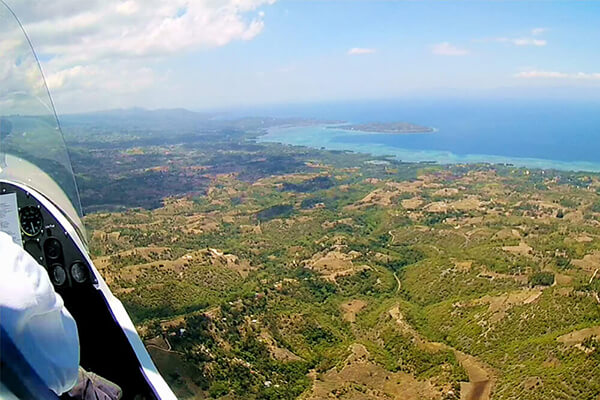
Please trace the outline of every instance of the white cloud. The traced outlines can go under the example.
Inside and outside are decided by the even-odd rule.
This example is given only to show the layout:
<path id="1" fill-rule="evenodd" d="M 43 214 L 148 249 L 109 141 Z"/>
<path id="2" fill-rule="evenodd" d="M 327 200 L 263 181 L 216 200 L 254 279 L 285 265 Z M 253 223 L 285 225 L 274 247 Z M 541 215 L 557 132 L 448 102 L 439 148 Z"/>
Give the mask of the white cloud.
<path id="1" fill-rule="evenodd" d="M 529 70 L 516 73 L 514 76 L 518 78 L 537 79 L 539 78 L 544 79 L 560 79 L 583 80 L 600 80 L 600 73 L 585 73 L 583 72 L 569 73 L 553 71 L 537 70 Z"/>
<path id="2" fill-rule="evenodd" d="M 537 36 L 541 34 L 546 32 L 547 30 L 547 28 L 539 27 L 537 28 L 533 28 L 531 31 L 531 33 L 533 36 Z"/>
<path id="3" fill-rule="evenodd" d="M 538 47 L 547 45 L 547 41 L 543 39 L 532 38 L 526 37 L 518 38 L 498 37 L 496 38 L 478 40 L 476 41 L 483 42 L 488 42 L 509 43 L 518 46 L 538 46 Z"/>
<path id="4" fill-rule="evenodd" d="M 48 82 L 59 104 L 63 94 L 70 91 L 68 98 L 74 98 L 73 93 L 84 89 L 95 94 L 99 91 L 106 97 L 142 90 L 160 80 L 160 73 L 154 72 L 153 68 L 164 59 L 184 53 L 224 46 L 234 41 L 249 41 L 261 33 L 264 27 L 265 12 L 260 7 L 273 4 L 276 0 L 174 0 L 167 2 L 160 0 L 54 0 L 51 7 L 36 0 L 14 0 L 11 5 L 22 21 L 41 59 Z M 19 36 L 9 27 L 0 27 L 0 48 L 10 45 L 8 38 Z M 97 108 L 111 107 L 107 104 L 93 106 Z"/>
<path id="5" fill-rule="evenodd" d="M 347 54 L 350 55 L 359 55 L 372 54 L 376 52 L 376 49 L 372 48 L 352 48 L 348 50 Z"/>
<path id="6" fill-rule="evenodd" d="M 116 9 L 117 13 L 125 15 L 132 15 L 137 12 L 139 11 L 139 6 L 135 1 L 129 0 L 127 1 L 122 2 L 116 6 Z"/>
<path id="7" fill-rule="evenodd" d="M 145 67 L 137 68 L 133 65 L 132 68 L 124 68 L 119 75 L 113 74 L 111 69 L 95 66 L 82 66 L 78 65 L 70 68 L 64 69 L 46 76 L 47 85 L 51 91 L 66 90 L 88 90 L 92 91 L 101 88 L 109 91 L 113 95 L 120 95 L 134 93 L 139 90 L 146 89 L 156 82 L 158 78 L 154 72 L 149 68 Z"/>
<path id="8" fill-rule="evenodd" d="M 225 0 L 217 2 L 208 0 L 176 0 L 168 3 L 158 0 L 130 0 L 123 2 L 115 0 L 95 3 L 88 10 L 69 9 L 61 16 L 38 20 L 25 24 L 31 37 L 36 39 L 40 52 L 45 53 L 58 54 L 70 61 L 91 61 L 114 57 L 164 56 L 180 52 L 222 46 L 236 40 L 250 40 L 260 33 L 264 26 L 264 14 L 256 10 L 259 6 L 273 3 L 273 0 Z M 67 4 L 72 0 L 61 0 Z"/>
<path id="9" fill-rule="evenodd" d="M 535 46 L 539 47 L 547 45 L 547 41 L 538 37 L 547 31 L 547 28 L 533 28 L 530 32 L 530 36 L 525 36 L 516 38 L 514 37 L 495 37 L 493 38 L 477 39 L 473 41 L 480 42 L 490 42 L 507 43 L 512 44 L 518 46 Z"/>
<path id="10" fill-rule="evenodd" d="M 510 42 L 518 46 L 546 46 L 547 42 L 546 40 L 531 38 L 519 38 L 518 39 L 514 39 Z"/>
<path id="11" fill-rule="evenodd" d="M 432 46 L 432 50 L 433 54 L 447 56 L 463 56 L 469 54 L 469 50 L 459 48 L 453 45 L 448 42 L 443 42 Z"/>

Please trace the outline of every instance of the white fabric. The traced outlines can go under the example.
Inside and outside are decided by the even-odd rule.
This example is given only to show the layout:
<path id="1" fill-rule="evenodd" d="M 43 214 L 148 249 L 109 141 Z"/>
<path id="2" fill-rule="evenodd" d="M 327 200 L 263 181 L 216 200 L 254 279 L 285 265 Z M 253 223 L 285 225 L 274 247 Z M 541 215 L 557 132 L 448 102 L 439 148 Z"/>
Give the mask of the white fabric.
<path id="1" fill-rule="evenodd" d="M 11 392 L 10 392 L 8 388 L 6 388 L 0 381 L 0 400 L 20 400 Z"/>
<path id="2" fill-rule="evenodd" d="M 29 363 L 49 388 L 59 395 L 71 389 L 77 381 L 79 360 L 79 341 L 76 323 L 64 306 L 62 298 L 56 293 L 45 269 L 20 247 L 15 244 L 7 234 L 0 232 L 0 323 Z"/>

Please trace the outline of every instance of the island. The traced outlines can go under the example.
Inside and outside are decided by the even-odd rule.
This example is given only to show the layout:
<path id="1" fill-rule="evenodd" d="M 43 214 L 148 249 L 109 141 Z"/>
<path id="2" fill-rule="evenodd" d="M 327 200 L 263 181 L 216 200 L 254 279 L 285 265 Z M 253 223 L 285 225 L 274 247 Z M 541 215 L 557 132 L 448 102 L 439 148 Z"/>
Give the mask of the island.
<path id="1" fill-rule="evenodd" d="M 431 133 L 435 132 L 434 128 L 403 122 L 399 122 L 383 123 L 380 122 L 376 123 L 352 124 L 333 126 L 329 126 L 330 129 L 339 129 L 372 133 L 399 134 Z"/>

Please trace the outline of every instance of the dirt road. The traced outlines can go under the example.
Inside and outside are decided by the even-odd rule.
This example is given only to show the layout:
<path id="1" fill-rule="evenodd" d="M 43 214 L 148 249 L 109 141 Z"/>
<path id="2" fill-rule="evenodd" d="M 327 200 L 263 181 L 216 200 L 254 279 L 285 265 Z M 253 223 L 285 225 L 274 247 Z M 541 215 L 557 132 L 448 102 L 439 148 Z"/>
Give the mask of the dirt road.
<path id="1" fill-rule="evenodd" d="M 464 353 L 454 348 L 443 343 L 429 341 L 421 335 L 411 326 L 408 323 L 402 314 L 398 304 L 387 312 L 397 323 L 404 332 L 413 336 L 418 347 L 426 351 L 434 352 L 442 350 L 448 350 L 453 351 L 458 361 L 465 370 L 469 378 L 469 382 L 461 382 L 461 400 L 489 400 L 495 383 L 495 376 L 493 370 L 475 357 Z"/>

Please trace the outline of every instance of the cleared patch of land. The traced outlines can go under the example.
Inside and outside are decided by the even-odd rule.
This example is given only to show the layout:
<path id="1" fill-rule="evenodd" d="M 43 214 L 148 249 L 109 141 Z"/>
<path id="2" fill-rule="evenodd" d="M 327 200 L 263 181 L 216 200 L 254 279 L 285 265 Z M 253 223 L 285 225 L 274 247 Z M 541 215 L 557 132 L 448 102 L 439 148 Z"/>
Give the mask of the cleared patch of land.
<path id="1" fill-rule="evenodd" d="M 592 337 L 600 337 L 600 326 L 596 326 L 594 327 L 586 328 L 569 333 L 558 337 L 557 341 L 566 345 L 572 346 L 575 345 L 580 344 L 586 339 Z"/>
<path id="2" fill-rule="evenodd" d="M 366 301 L 359 299 L 354 299 L 356 300 L 351 300 L 347 302 L 342 303 L 340 307 L 343 313 L 343 317 L 346 321 L 351 322 L 356 322 L 356 316 L 363 308 L 367 306 L 368 303 Z"/>
<path id="3" fill-rule="evenodd" d="M 339 277 L 352 275 L 358 272 L 370 269 L 370 267 L 366 265 L 357 265 L 352 261 L 361 255 L 355 251 L 343 252 L 344 248 L 339 246 L 337 246 L 331 250 L 315 254 L 310 260 L 305 261 L 305 265 L 310 269 L 315 271 L 322 275 L 326 279 L 330 281 L 335 281 Z"/>
<path id="4" fill-rule="evenodd" d="M 351 354 L 343 361 L 340 367 L 331 369 L 321 374 L 311 372 L 312 387 L 305 399 L 316 400 L 331 398 L 335 398 L 351 400 L 377 400 L 400 399 L 412 400 L 431 399 L 442 399 L 443 388 L 436 388 L 431 381 L 419 381 L 409 374 L 401 372 L 391 373 L 372 361 L 369 351 L 361 344 L 354 343 L 350 347 Z"/>

